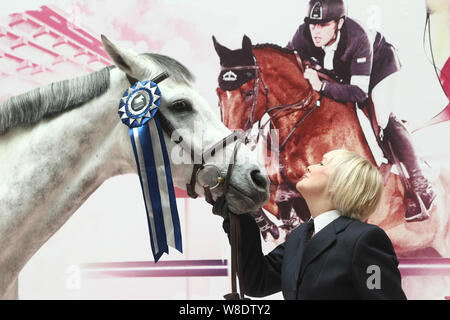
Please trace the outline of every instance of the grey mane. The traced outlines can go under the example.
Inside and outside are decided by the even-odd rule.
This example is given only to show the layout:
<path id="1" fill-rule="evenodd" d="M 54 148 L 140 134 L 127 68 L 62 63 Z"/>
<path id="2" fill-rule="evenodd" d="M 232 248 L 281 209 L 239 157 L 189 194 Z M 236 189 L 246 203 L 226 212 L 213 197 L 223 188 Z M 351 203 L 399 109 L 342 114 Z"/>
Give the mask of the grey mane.
<path id="1" fill-rule="evenodd" d="M 80 106 L 94 98 L 100 96 L 110 88 L 110 70 L 115 66 L 111 66 L 90 74 L 72 79 L 53 83 L 10 98 L 6 101 L 0 102 L 0 136 L 9 129 L 22 125 L 26 125 L 30 126 L 36 124 L 42 119 L 47 118 Z M 178 82 L 190 82 L 194 80 L 192 73 L 183 65 L 172 58 L 166 56 L 153 53 L 145 53 L 141 55 L 146 57 L 157 63 L 160 67 L 168 72 L 171 78 Z"/>
<path id="2" fill-rule="evenodd" d="M 73 79 L 56 82 L 10 98 L 6 101 L 0 102 L 0 135 L 4 133 L 9 129 L 21 125 L 31 125 L 35 124 L 45 117 L 49 117 L 77 107 L 94 98 L 102 94 L 109 88 L 110 82 L 110 75 L 108 67 L 98 71 L 79 77 Z"/>

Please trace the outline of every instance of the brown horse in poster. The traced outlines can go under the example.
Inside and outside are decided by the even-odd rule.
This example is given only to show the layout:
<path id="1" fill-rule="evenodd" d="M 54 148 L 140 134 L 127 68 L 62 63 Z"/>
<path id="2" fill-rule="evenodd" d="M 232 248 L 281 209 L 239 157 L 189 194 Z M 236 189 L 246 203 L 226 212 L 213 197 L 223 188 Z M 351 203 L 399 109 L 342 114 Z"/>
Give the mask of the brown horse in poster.
<path id="1" fill-rule="evenodd" d="M 223 121 L 228 128 L 249 130 L 256 123 L 270 123 L 271 129 L 278 129 L 279 143 L 279 164 L 268 154 L 266 166 L 271 182 L 271 198 L 264 208 L 279 218 L 283 216 L 283 209 L 290 213 L 292 208 L 303 221 L 309 218 L 309 213 L 301 196 L 295 189 L 295 185 L 305 172 L 308 165 L 320 162 L 324 153 L 336 149 L 345 149 L 357 152 L 376 164 L 358 119 L 355 105 L 340 103 L 319 95 L 304 77 L 299 57 L 293 51 L 270 44 L 252 46 L 250 39 L 244 36 L 242 49 L 231 50 L 221 45 L 214 39 L 215 48 L 220 58 L 222 69 L 219 81 L 237 81 L 244 76 L 248 81 L 238 83 L 238 87 L 225 90 L 217 87 Z M 423 221 L 405 223 L 404 188 L 398 175 L 387 172 L 382 203 L 379 208 L 370 218 L 368 222 L 379 225 L 388 233 L 398 254 L 402 256 L 450 256 L 450 222 L 448 212 L 450 206 L 449 199 L 441 196 L 450 193 L 450 183 L 447 175 L 441 174 L 440 179 L 434 186 L 438 195 L 429 219 Z"/>

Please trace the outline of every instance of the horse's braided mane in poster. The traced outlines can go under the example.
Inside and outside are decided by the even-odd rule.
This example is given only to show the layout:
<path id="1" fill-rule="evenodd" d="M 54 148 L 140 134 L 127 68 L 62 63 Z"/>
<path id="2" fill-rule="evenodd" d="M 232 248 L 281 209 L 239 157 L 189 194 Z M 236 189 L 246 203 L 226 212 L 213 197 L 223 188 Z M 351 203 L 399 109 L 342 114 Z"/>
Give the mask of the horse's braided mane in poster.
<path id="1" fill-rule="evenodd" d="M 269 48 L 280 51 L 283 53 L 292 54 L 295 52 L 293 51 L 295 50 L 284 47 L 282 47 L 276 44 L 270 43 L 262 43 L 264 44 L 259 44 L 253 45 L 253 49 L 264 49 Z"/>

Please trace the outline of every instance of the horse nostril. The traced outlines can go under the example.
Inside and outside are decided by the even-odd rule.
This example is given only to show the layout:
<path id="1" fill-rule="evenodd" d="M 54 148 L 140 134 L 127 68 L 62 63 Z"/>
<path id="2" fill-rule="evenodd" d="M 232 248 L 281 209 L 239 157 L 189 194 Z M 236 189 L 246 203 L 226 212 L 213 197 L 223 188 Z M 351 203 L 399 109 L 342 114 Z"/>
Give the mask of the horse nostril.
<path id="1" fill-rule="evenodd" d="M 262 189 L 266 189 L 268 184 L 267 178 L 263 175 L 261 173 L 259 170 L 253 170 L 250 174 L 252 180 L 256 186 L 262 188 Z"/>

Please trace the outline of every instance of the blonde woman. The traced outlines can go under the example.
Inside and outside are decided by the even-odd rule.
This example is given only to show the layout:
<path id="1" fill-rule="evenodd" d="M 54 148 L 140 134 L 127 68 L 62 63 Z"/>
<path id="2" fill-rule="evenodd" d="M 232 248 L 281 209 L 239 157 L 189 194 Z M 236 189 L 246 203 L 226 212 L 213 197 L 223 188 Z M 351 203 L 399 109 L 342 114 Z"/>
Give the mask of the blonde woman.
<path id="1" fill-rule="evenodd" d="M 262 253 L 260 236 L 257 225 L 251 215 L 245 214 L 240 216 L 242 239 L 242 251 L 245 288 L 245 293 L 250 296 L 261 297 L 281 291 L 285 299 L 407 299 L 401 287 L 401 277 L 395 252 L 389 238 L 381 228 L 364 222 L 377 207 L 383 193 L 383 183 L 379 172 L 368 160 L 353 152 L 342 150 L 334 150 L 324 155 L 322 161 L 307 168 L 307 172 L 297 184 L 296 188 L 306 200 L 312 216 L 308 222 L 302 224 L 288 235 L 285 242 L 266 255 Z M 228 232 L 229 222 L 225 217 L 224 228 Z"/>

